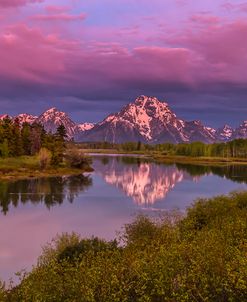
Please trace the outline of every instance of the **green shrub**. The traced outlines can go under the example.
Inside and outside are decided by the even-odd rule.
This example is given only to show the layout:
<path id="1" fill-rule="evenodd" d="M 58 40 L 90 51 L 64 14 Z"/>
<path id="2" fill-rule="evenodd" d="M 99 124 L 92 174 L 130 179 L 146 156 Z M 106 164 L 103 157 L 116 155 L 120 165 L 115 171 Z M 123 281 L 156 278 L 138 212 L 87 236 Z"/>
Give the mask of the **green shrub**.
<path id="1" fill-rule="evenodd" d="M 82 169 L 87 171 L 87 170 L 91 169 L 90 166 L 92 162 L 90 157 L 86 156 L 79 151 L 79 150 L 75 148 L 71 148 L 73 149 L 68 150 L 66 154 L 66 159 L 70 167 L 75 168 Z"/>

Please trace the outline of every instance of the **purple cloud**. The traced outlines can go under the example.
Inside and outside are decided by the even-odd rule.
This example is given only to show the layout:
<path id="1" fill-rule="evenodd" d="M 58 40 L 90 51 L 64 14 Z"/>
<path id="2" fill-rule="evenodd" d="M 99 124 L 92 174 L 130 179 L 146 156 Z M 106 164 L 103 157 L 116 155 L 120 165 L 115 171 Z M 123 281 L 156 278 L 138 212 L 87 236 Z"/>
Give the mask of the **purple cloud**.
<path id="1" fill-rule="evenodd" d="M 32 20 L 43 21 L 72 21 L 85 20 L 86 18 L 86 14 L 82 13 L 78 15 L 74 15 L 66 13 L 62 13 L 58 14 L 50 14 L 44 15 L 46 14 L 34 15 L 32 18 Z"/>

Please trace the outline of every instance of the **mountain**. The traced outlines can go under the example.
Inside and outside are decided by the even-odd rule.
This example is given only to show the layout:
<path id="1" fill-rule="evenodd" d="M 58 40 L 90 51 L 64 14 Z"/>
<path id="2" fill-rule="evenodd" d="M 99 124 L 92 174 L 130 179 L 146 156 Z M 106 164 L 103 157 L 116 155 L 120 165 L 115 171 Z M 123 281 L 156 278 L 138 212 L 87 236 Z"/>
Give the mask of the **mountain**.
<path id="1" fill-rule="evenodd" d="M 234 132 L 234 129 L 231 127 L 227 125 L 225 125 L 221 128 L 217 129 L 217 131 L 215 133 L 215 137 L 217 141 L 221 141 L 225 142 L 231 140 L 233 136 Z"/>
<path id="2" fill-rule="evenodd" d="M 116 143 L 120 143 L 128 141 L 140 141 L 146 143 L 159 143 L 168 142 L 175 143 L 197 141 L 201 141 L 209 143 L 213 142 L 215 138 L 210 130 L 199 121 L 188 122 L 178 118 L 174 112 L 172 112 L 167 103 L 159 101 L 156 97 L 140 96 L 134 102 L 129 104 L 123 108 L 120 112 L 110 115 L 100 123 L 96 124 L 92 129 L 85 132 L 79 137 L 79 140 L 86 141 L 98 141 L 102 140 Z"/>
<path id="3" fill-rule="evenodd" d="M 13 119 L 18 119 L 21 126 L 23 123 L 27 123 L 31 124 L 35 122 L 36 121 L 38 117 L 37 116 L 29 115 L 31 114 L 22 113 L 24 114 L 20 114 L 14 117 Z"/>
<path id="4" fill-rule="evenodd" d="M 39 116 L 35 121 L 35 122 L 40 123 L 44 126 L 45 130 L 48 132 L 54 133 L 56 131 L 57 127 L 61 125 L 62 123 L 65 127 L 67 132 L 68 138 L 73 138 L 75 134 L 76 128 L 77 125 L 70 118 L 66 113 L 58 110 L 54 107 L 46 111 Z"/>
<path id="5" fill-rule="evenodd" d="M 201 123 L 203 122 L 196 120 L 198 121 L 189 121 L 191 122 L 184 121 L 184 128 L 180 130 L 183 132 L 184 132 L 187 138 L 187 140 L 185 141 L 179 141 L 182 142 L 191 142 L 200 141 L 206 143 L 212 143 L 215 141 L 215 137 L 214 134 L 215 130 L 212 128 L 206 127 Z"/>
<path id="6" fill-rule="evenodd" d="M 4 120 L 4 119 L 8 118 L 12 119 L 10 118 L 12 117 L 7 114 L 4 114 L 0 115 L 0 120 Z"/>
<path id="7" fill-rule="evenodd" d="M 233 135 L 233 139 L 243 138 L 247 139 L 247 121 L 245 121 L 234 131 Z"/>

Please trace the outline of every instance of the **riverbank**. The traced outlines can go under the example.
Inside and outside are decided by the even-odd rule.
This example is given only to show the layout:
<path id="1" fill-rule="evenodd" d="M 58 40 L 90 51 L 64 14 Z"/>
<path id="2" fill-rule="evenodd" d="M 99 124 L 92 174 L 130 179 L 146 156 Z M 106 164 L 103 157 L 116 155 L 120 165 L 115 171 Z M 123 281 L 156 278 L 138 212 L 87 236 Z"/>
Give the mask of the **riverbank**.
<path id="1" fill-rule="evenodd" d="M 103 154 L 109 155 L 107 154 L 118 155 L 146 155 L 147 153 L 143 151 L 128 151 L 113 149 L 80 149 L 81 152 L 85 154 L 100 154 L 105 155 Z"/>
<path id="2" fill-rule="evenodd" d="M 90 167 L 86 168 L 87 169 L 72 168 L 64 164 L 57 167 L 52 166 L 48 166 L 48 167 L 42 170 L 40 167 L 38 158 L 35 156 L 20 156 L 22 157 L 10 158 L 0 158 L 0 180 L 11 180 L 24 179 L 42 177 L 52 177 L 68 175 L 76 175 L 81 174 L 87 172 L 91 172 L 94 170 Z"/>
<path id="3" fill-rule="evenodd" d="M 158 153 L 153 153 L 155 154 L 150 155 L 156 162 L 163 163 L 180 163 L 189 164 L 210 165 L 215 165 L 219 166 L 232 165 L 247 165 L 247 159 L 243 158 L 230 158 L 210 157 L 198 157 L 182 156 L 178 156 L 174 155 L 174 156 L 167 155 L 163 155 Z"/>

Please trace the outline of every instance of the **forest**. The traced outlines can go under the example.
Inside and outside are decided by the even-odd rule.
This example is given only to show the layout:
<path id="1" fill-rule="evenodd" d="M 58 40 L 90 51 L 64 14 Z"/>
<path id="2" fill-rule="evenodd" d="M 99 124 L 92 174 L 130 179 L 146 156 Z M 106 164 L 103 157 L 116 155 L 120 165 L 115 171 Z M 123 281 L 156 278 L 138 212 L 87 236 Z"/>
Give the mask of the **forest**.
<path id="1" fill-rule="evenodd" d="M 0 123 L 0 155 L 2 158 L 24 156 L 30 156 L 38 154 L 42 148 L 48 150 L 51 154 L 51 160 L 52 164 L 57 165 L 62 161 L 63 154 L 65 150 L 65 141 L 67 137 L 66 131 L 64 126 L 62 125 L 59 126 L 55 134 L 47 133 L 42 125 L 35 123 L 33 124 L 25 123 L 21 126 L 18 119 L 12 120 L 8 118 L 4 118 Z"/>

